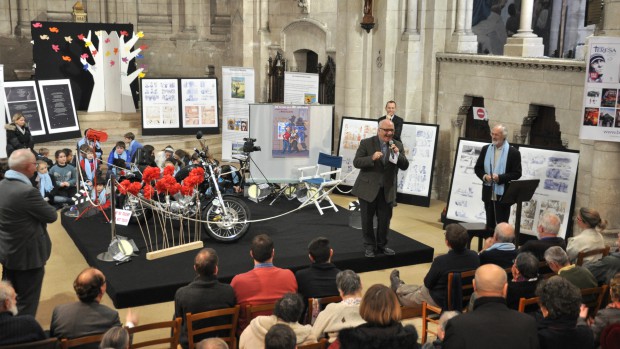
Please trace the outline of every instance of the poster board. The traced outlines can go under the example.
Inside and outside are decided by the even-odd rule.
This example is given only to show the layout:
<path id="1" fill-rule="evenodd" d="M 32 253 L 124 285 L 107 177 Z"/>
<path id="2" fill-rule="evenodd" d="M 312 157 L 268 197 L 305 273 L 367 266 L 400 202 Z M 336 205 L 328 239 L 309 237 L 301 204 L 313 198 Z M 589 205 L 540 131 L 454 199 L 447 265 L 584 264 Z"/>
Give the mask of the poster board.
<path id="1" fill-rule="evenodd" d="M 435 158 L 439 128 L 439 125 L 412 123 L 406 122 L 403 126 L 401 138 L 406 156 L 409 161 L 409 168 L 404 171 L 398 171 L 397 202 L 429 207 Z M 343 157 L 343 169 L 344 185 L 352 187 L 360 170 L 353 167 L 353 160 L 361 139 L 377 135 L 378 120 L 347 117 L 343 117 L 341 121 L 338 155 Z"/>
<path id="2" fill-rule="evenodd" d="M 620 79 L 620 38 L 614 37 L 600 37 L 596 36 L 588 39 L 588 54 L 586 58 L 586 66 L 582 112 L 579 135 L 580 139 L 620 142 L 620 101 L 619 97 Z"/>
<path id="3" fill-rule="evenodd" d="M 155 129 L 179 128 L 179 83 L 178 79 L 170 79 L 142 78 L 141 83 L 142 119 L 142 130 Z"/>
<path id="4" fill-rule="evenodd" d="M 60 79 L 58 80 L 42 80 L 38 81 L 43 108 L 46 116 L 45 118 L 47 129 L 49 134 L 55 134 L 71 132 L 80 132 L 77 115 L 73 98 L 70 81 L 69 79 Z"/>
<path id="5" fill-rule="evenodd" d="M 540 179 L 540 184 L 531 200 L 522 204 L 521 233 L 534 236 L 538 235 L 536 229 L 541 214 L 546 210 L 553 210 L 561 219 L 562 223 L 559 236 L 565 237 L 570 227 L 570 220 L 574 203 L 579 155 L 579 151 L 546 149 L 527 145 L 520 145 L 510 144 L 519 148 L 522 162 L 522 179 Z M 474 166 L 480 154 L 481 148 L 488 143 L 469 140 L 461 138 L 458 143 L 453 170 L 447 209 L 446 218 L 455 221 L 473 223 L 486 223 L 484 205 L 481 199 L 482 193 L 482 181 L 474 174 Z M 516 205 L 513 205 L 509 222 L 514 225 L 515 219 Z"/>
<path id="6" fill-rule="evenodd" d="M 182 128 L 187 128 L 194 129 L 192 132 L 196 131 L 195 129 L 218 129 L 218 122 L 219 116 L 218 109 L 217 80 L 213 78 L 184 78 L 180 79 L 181 93 L 181 104 Z"/>
<path id="7" fill-rule="evenodd" d="M 249 137 L 249 104 L 255 103 L 255 74 L 253 68 L 233 67 L 222 67 L 222 160 L 230 162 L 233 158 L 233 153 L 238 154 L 243 144 L 243 138 Z"/>
<path id="8" fill-rule="evenodd" d="M 41 136 L 46 134 L 43 121 L 43 116 L 39 102 L 39 96 L 35 81 L 30 80 L 28 81 L 16 81 L 4 83 L 4 105 L 6 113 L 7 122 L 10 122 L 12 115 L 19 112 L 23 114 L 26 119 L 35 142 L 39 141 L 37 136 Z"/>
<path id="9" fill-rule="evenodd" d="M 318 102 L 319 82 L 319 75 L 314 73 L 285 72 L 284 83 L 284 104 L 315 104 Z"/>
<path id="10" fill-rule="evenodd" d="M 255 145 L 260 146 L 263 150 L 250 153 L 253 162 L 250 168 L 250 181 L 259 182 L 265 182 L 265 177 L 270 182 L 281 182 L 290 183 L 299 181 L 299 172 L 297 168 L 316 165 L 320 151 L 331 155 L 333 147 L 333 129 L 334 105 L 315 105 L 311 106 L 301 105 L 250 104 L 249 136 L 256 139 Z M 281 123 L 279 119 L 282 115 L 292 115 L 299 116 L 300 110 L 304 114 L 304 128 L 307 124 L 306 135 L 306 153 L 302 152 L 303 147 L 299 144 L 298 148 L 302 154 L 297 154 L 298 152 L 285 152 L 284 156 L 274 156 L 274 151 L 282 153 L 283 147 L 282 134 L 278 132 L 281 127 Z"/>

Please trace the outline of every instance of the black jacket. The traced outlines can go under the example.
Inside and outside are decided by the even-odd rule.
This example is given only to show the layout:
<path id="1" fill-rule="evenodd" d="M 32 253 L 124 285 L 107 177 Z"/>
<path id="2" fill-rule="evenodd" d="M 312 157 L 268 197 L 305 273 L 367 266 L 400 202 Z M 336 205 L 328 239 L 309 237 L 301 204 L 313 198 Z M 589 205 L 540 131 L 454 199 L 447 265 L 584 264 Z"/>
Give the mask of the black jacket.
<path id="1" fill-rule="evenodd" d="M 36 154 L 33 149 L 34 145 L 34 141 L 31 134 L 30 129 L 26 126 L 24 126 L 24 133 L 20 132 L 17 127 L 13 122 L 4 126 L 6 131 L 7 143 L 6 147 L 7 157 L 9 157 L 14 150 L 23 149 L 31 149 L 36 156 Z"/>
<path id="2" fill-rule="evenodd" d="M 530 252 L 534 254 L 540 261 L 544 261 L 544 254 L 547 249 L 554 246 L 560 246 L 564 250 L 566 250 L 566 243 L 564 239 L 560 237 L 551 237 L 538 240 L 529 240 L 519 248 L 519 253 L 526 252 Z"/>
<path id="3" fill-rule="evenodd" d="M 538 336 L 541 349 L 585 349 L 594 347 L 594 340 L 592 330 L 587 326 L 583 325 L 577 326 L 577 319 L 569 319 L 565 318 L 555 319 L 544 318 L 538 325 Z"/>
<path id="4" fill-rule="evenodd" d="M 298 292 L 305 298 L 314 298 L 340 295 L 339 294 L 336 283 L 336 274 L 341 271 L 332 263 L 312 263 L 309 268 L 298 270 L 295 274 L 298 285 Z"/>
<path id="5" fill-rule="evenodd" d="M 13 316 L 10 312 L 7 311 L 0 313 L 0 345 L 4 345 L 24 343 L 46 339 L 44 331 L 34 318 L 30 315 Z"/>
<path id="6" fill-rule="evenodd" d="M 367 323 L 354 328 L 345 329 L 340 331 L 338 337 L 341 349 L 347 349 L 351 348 L 358 349 L 390 349 L 413 348 L 420 348 L 417 342 L 418 338 L 416 329 L 412 325 L 403 326 L 400 321 L 385 327 L 379 326 Z"/>
<path id="7" fill-rule="evenodd" d="M 509 146 L 508 155 L 507 155 L 505 172 L 503 174 L 499 174 L 499 179 L 498 184 L 506 184 L 513 180 L 517 180 L 521 177 L 522 173 L 521 156 L 519 151 L 513 146 Z M 485 145 L 482 149 L 474 168 L 477 177 L 482 180 L 483 176 L 485 175 L 484 162 L 489 145 Z M 482 200 L 486 202 L 492 199 L 492 186 L 482 185 Z"/>

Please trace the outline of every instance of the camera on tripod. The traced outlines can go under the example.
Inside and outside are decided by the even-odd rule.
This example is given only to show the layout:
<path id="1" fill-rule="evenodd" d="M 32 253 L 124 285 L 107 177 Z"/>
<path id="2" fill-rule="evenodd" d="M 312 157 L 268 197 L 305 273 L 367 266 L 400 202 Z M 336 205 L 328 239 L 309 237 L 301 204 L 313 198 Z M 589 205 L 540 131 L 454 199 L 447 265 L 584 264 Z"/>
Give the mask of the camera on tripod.
<path id="1" fill-rule="evenodd" d="M 250 153 L 256 151 L 261 151 L 261 147 L 259 146 L 255 146 L 256 139 L 252 138 L 243 138 L 243 139 L 245 142 L 243 146 L 243 152 L 248 153 Z"/>

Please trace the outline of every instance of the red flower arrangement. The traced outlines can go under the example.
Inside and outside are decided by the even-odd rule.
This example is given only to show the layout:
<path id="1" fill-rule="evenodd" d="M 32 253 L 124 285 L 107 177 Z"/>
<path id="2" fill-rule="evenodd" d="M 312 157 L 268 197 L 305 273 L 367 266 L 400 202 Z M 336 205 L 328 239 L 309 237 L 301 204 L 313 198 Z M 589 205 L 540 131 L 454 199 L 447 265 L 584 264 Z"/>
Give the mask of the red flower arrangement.
<path id="1" fill-rule="evenodd" d="M 142 178 L 142 183 L 138 182 L 131 182 L 128 180 L 124 180 L 118 184 L 118 191 L 122 194 L 126 195 L 128 193 L 135 195 L 139 194 L 141 190 L 144 197 L 148 200 L 152 199 L 154 195 L 159 194 L 170 195 L 174 195 L 179 192 L 186 196 L 191 195 L 196 187 L 204 181 L 204 176 L 205 172 L 203 168 L 199 167 L 192 169 L 190 173 L 183 181 L 183 185 L 179 184 L 173 176 L 174 170 L 174 166 L 167 166 L 163 171 L 163 177 L 161 176 L 162 172 L 158 167 L 148 167 L 143 171 Z M 154 182 L 154 186 L 150 184 Z"/>

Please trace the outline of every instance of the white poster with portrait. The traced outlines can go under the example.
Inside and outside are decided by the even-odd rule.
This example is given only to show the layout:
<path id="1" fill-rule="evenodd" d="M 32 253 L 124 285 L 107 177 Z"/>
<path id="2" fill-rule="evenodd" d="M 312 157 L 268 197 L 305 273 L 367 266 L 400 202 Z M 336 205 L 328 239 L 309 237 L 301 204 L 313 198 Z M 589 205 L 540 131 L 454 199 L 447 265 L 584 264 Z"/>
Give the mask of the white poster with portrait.
<path id="1" fill-rule="evenodd" d="M 209 128 L 218 127 L 218 113 L 217 80 L 213 78 L 183 78 L 181 81 L 181 96 L 182 128 Z"/>
<path id="2" fill-rule="evenodd" d="M 243 138 L 249 137 L 249 104 L 255 103 L 255 74 L 253 68 L 233 67 L 222 67 L 222 115 L 223 119 L 222 138 L 222 160 L 226 161 L 230 161 L 236 156 L 241 155 L 244 141 Z"/>
<path id="3" fill-rule="evenodd" d="M 612 37 L 593 37 L 588 40 L 588 54 L 586 58 L 586 67 L 582 113 L 580 117 L 580 138 L 595 140 L 620 142 L 620 101 L 618 92 L 620 88 L 620 38 Z"/>

